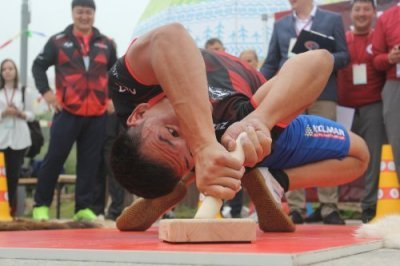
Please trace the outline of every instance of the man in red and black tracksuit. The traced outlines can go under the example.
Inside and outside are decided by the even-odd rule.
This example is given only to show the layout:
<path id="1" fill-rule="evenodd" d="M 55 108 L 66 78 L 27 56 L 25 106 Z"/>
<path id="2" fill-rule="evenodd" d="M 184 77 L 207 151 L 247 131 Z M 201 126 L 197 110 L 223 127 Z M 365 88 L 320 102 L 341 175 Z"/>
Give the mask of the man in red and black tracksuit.
<path id="1" fill-rule="evenodd" d="M 374 65 L 378 69 L 386 72 L 386 81 L 382 91 L 383 111 L 384 121 L 388 140 L 392 147 L 397 176 L 400 178 L 400 103 L 400 20 L 400 2 L 398 4 L 388 9 L 378 18 L 373 40 Z"/>
<path id="2" fill-rule="evenodd" d="M 74 142 L 77 142 L 77 178 L 75 198 L 76 203 L 74 220 L 92 220 L 97 218 L 90 208 L 93 198 L 94 179 L 97 173 L 101 156 L 101 149 L 105 136 L 106 110 L 109 103 L 108 92 L 108 70 L 116 60 L 116 50 L 113 41 L 103 35 L 93 26 L 95 11 L 95 5 L 93 0 L 73 0 L 72 5 L 73 24 L 69 26 L 63 31 L 51 37 L 33 63 L 32 71 L 37 88 L 47 102 L 52 106 L 55 111 L 51 128 L 49 148 L 39 172 L 37 189 L 35 195 L 35 207 L 33 211 L 33 218 L 37 220 L 49 220 L 48 209 L 51 203 L 58 176 Z M 54 94 L 49 85 L 46 71 L 51 65 L 55 65 L 56 79 L 56 93 Z"/>
<path id="3" fill-rule="evenodd" d="M 353 27 L 352 31 L 346 31 L 346 39 L 350 57 L 350 64 L 344 68 L 339 70 L 337 74 L 338 92 L 338 103 L 343 106 L 354 108 L 355 112 L 352 128 L 353 132 L 359 135 L 366 141 L 371 157 L 367 172 L 364 177 L 365 190 L 361 201 L 362 213 L 362 221 L 365 223 L 369 222 L 375 216 L 376 208 L 382 144 L 385 142 L 385 132 L 382 113 L 382 102 L 381 93 L 385 80 L 384 73 L 375 69 L 373 65 L 372 44 L 374 33 L 372 25 L 376 12 L 374 1 L 370 0 L 356 0 L 352 2 L 351 16 Z"/>

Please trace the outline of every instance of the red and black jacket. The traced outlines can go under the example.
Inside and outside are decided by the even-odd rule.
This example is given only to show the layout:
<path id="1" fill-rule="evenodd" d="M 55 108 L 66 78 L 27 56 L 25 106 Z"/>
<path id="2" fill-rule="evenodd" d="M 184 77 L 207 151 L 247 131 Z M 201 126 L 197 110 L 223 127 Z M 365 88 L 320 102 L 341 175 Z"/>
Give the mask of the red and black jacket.
<path id="1" fill-rule="evenodd" d="M 108 94 L 108 71 L 116 60 L 116 49 L 113 41 L 101 33 L 95 28 L 93 28 L 93 34 L 89 44 L 89 52 L 87 56 L 89 64 L 85 65 L 84 58 L 80 43 L 73 33 L 73 26 L 69 25 L 64 31 L 52 36 L 46 44 L 43 51 L 38 55 L 33 64 L 32 71 L 37 89 L 43 94 L 49 90 L 50 88 L 46 72 L 49 67 L 55 65 L 56 81 L 56 93 L 57 99 L 61 102 L 63 109 L 75 115 L 84 116 L 99 116 L 104 114 L 107 108 Z"/>
<path id="2" fill-rule="evenodd" d="M 240 120 L 254 110 L 251 99 L 256 90 L 265 82 L 264 76 L 249 65 L 235 57 L 223 52 L 216 52 L 205 50 L 200 50 L 205 63 L 208 83 L 208 89 L 209 99 L 213 107 L 213 120 L 216 131 L 216 135 L 218 139 L 223 135 L 228 126 L 235 122 Z M 164 92 L 160 85 L 144 85 L 135 78 L 135 73 L 130 68 L 126 61 L 125 56 L 122 56 L 115 64 L 109 72 L 109 81 L 110 95 L 113 101 L 116 112 L 122 123 L 125 126 L 128 117 L 138 104 L 148 102 L 154 97 Z"/>

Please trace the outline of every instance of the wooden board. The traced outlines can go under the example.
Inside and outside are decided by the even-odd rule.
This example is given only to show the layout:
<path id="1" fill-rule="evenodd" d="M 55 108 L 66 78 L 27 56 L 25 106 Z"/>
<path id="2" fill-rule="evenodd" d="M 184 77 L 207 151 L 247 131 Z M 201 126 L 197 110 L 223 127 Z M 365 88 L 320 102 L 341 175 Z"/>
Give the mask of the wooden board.
<path id="1" fill-rule="evenodd" d="M 159 229 L 159 239 L 167 242 L 178 243 L 203 242 L 250 242 L 256 240 L 256 222 L 251 219 L 170 219 L 160 220 Z"/>

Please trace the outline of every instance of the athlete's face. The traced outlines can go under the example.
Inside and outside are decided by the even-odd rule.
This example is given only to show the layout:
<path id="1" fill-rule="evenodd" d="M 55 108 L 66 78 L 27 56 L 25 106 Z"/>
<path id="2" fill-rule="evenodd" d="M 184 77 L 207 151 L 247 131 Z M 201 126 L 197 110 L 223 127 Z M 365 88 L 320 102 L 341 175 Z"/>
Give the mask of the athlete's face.
<path id="1" fill-rule="evenodd" d="M 194 166 L 193 159 L 186 142 L 181 135 L 178 121 L 176 115 L 167 99 L 166 98 L 153 106 L 146 104 L 139 105 L 132 113 L 127 122 L 128 126 L 136 126 L 142 123 L 142 151 L 143 155 L 156 161 L 163 162 L 175 170 L 177 175 L 182 177 L 190 171 Z"/>
<path id="2" fill-rule="evenodd" d="M 370 2 L 365 2 L 359 1 L 354 3 L 351 10 L 351 17 L 353 25 L 357 33 L 358 32 L 369 32 L 370 29 L 372 25 L 373 20 L 375 16 L 375 10 L 372 3 Z"/>
<path id="3" fill-rule="evenodd" d="M 95 15 L 95 11 L 93 8 L 80 6 L 75 6 L 72 10 L 72 16 L 74 25 L 74 29 L 80 32 L 85 33 L 89 33 L 92 29 L 94 22 Z"/>

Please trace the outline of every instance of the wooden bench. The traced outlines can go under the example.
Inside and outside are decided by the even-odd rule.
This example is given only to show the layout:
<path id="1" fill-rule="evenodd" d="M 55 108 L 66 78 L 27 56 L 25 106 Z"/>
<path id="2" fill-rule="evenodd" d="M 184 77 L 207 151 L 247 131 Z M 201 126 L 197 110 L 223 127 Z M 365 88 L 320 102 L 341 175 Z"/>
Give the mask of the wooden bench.
<path id="1" fill-rule="evenodd" d="M 57 219 L 60 219 L 61 197 L 61 193 L 62 189 L 65 185 L 75 184 L 76 182 L 76 175 L 69 175 L 63 174 L 59 176 L 56 187 L 56 215 Z M 19 185 L 24 186 L 36 186 L 37 184 L 37 178 L 31 177 L 27 177 L 25 178 L 20 178 L 19 181 Z"/>

